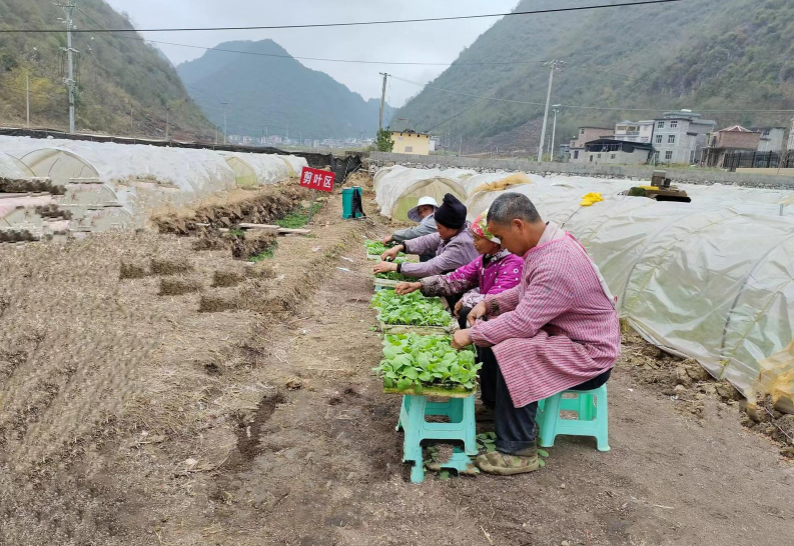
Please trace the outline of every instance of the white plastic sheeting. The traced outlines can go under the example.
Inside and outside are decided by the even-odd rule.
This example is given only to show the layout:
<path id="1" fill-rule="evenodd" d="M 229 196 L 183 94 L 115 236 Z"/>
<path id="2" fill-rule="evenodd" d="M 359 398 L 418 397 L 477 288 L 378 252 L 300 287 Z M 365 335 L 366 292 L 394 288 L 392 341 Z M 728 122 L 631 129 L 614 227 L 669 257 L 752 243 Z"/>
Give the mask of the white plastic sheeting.
<path id="1" fill-rule="evenodd" d="M 637 182 L 597 180 L 597 184 L 557 177 L 541 182 L 507 189 L 526 195 L 535 203 L 544 219 L 556 221 L 580 240 L 599 266 L 613 293 L 619 296 L 619 314 L 646 339 L 681 355 L 697 359 L 714 377 L 727 379 L 744 393 L 751 390 L 759 374 L 759 361 L 785 348 L 792 340 L 794 329 L 794 218 L 788 210 L 783 217 L 778 204 L 785 194 L 764 195 L 764 190 L 745 192 L 733 187 L 691 192 L 695 195 L 694 203 L 662 203 L 643 198 L 616 195 Z M 470 218 L 486 209 L 501 192 L 480 192 L 468 201 Z M 600 191 L 606 200 L 589 207 L 580 206 L 581 196 L 590 191 Z"/>
<path id="2" fill-rule="evenodd" d="M 235 173 L 237 185 L 249 187 L 274 184 L 296 175 L 294 175 L 296 167 L 298 174 L 303 167 L 308 165 L 305 159 L 292 156 L 287 161 L 287 156 L 231 152 L 219 152 L 225 159 L 227 163 Z"/>
<path id="3" fill-rule="evenodd" d="M 300 177 L 303 167 L 308 167 L 308 163 L 306 159 L 292 155 L 278 155 L 277 157 L 286 163 L 289 173 L 289 177 Z"/>
<path id="4" fill-rule="evenodd" d="M 18 159 L 12 156 L 2 152 L 0 152 L 0 177 L 11 179 L 22 179 L 31 178 L 35 176 L 33 172 L 23 163 Z"/>
<path id="5" fill-rule="evenodd" d="M 53 201 L 51 196 L 26 197 L 0 198 L 0 228 L 11 228 L 26 225 L 31 225 L 40 226 L 43 221 L 42 217 L 35 212 L 35 207 L 50 205 Z"/>
<path id="6" fill-rule="evenodd" d="M 399 166 L 383 168 L 376 174 L 374 182 L 376 194 L 376 200 L 381 209 L 381 214 L 402 221 L 408 221 L 407 212 L 417 204 L 419 198 L 423 196 L 431 196 L 441 203 L 445 194 L 450 193 L 465 203 L 467 195 L 463 185 L 466 180 L 476 175 L 474 171 L 455 169 L 440 170 L 436 169 L 412 169 Z"/>
<path id="7" fill-rule="evenodd" d="M 49 176 L 55 184 L 66 185 L 71 182 L 100 181 L 108 185 L 117 196 L 118 200 L 139 226 L 144 220 L 146 211 L 167 204 L 183 204 L 219 191 L 235 188 L 235 175 L 222 156 L 212 151 L 152 146 L 49 139 L 34 139 L 23 137 L 0 137 L 0 150 L 21 159 L 38 176 Z"/>

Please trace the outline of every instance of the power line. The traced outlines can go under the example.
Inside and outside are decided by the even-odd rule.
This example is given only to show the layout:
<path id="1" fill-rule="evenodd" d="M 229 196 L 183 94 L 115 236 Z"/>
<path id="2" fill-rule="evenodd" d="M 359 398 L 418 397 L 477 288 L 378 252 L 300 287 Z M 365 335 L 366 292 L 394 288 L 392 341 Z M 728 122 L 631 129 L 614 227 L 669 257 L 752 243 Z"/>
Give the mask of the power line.
<path id="1" fill-rule="evenodd" d="M 643 0 L 643 1 L 561 8 L 502 13 L 427 18 L 333 23 L 317 23 L 313 24 L 231 27 L 164 28 L 146 29 L 105 29 L 101 32 L 191 32 L 214 31 L 263 30 L 296 29 L 340 27 L 416 23 L 491 18 L 565 12 L 646 5 L 664 4 L 685 1 L 683 0 Z M 1 29 L 0 33 L 41 33 L 58 32 L 61 30 L 45 29 Z M 95 32 L 90 30 L 76 30 L 72 32 Z"/>
<path id="2" fill-rule="evenodd" d="M 461 92 L 412 81 L 398 77 L 392 74 L 391 77 L 404 82 L 423 87 L 453 94 L 502 102 L 526 105 L 541 106 L 545 106 L 545 103 L 505 99 Z M 663 111 L 676 111 L 678 108 L 633 108 L 571 105 L 567 104 L 560 104 L 562 108 L 614 111 L 658 112 Z M 794 109 L 764 110 L 702 110 L 698 109 L 699 112 L 708 113 L 793 113 Z"/>
<path id="3" fill-rule="evenodd" d="M 138 40 L 150 43 L 197 49 L 208 51 L 214 51 L 265 57 L 302 60 L 312 61 L 360 64 L 385 65 L 442 66 L 471 66 L 494 65 L 533 65 L 543 61 L 501 61 L 479 62 L 468 62 L 464 63 L 456 62 L 443 63 L 421 62 L 378 61 L 313 57 L 272 54 L 247 51 L 226 49 L 215 47 L 208 47 L 146 39 L 126 36 L 119 36 L 116 38 L 132 40 Z"/>

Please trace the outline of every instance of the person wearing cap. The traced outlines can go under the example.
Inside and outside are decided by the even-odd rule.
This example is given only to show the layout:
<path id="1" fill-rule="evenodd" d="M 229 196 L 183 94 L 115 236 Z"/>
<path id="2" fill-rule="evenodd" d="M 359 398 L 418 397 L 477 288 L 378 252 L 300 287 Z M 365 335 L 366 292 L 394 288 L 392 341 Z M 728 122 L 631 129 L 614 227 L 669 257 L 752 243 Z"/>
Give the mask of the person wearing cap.
<path id="1" fill-rule="evenodd" d="M 494 296 L 519 285 L 523 266 L 523 259 L 502 248 L 500 240 L 489 231 L 487 225 L 487 213 L 482 213 L 471 225 L 470 229 L 474 239 L 474 247 L 480 255 L 472 262 L 446 275 L 437 275 L 424 278 L 417 282 L 407 282 L 398 284 L 395 288 L 396 294 L 403 295 L 419 290 L 426 297 L 448 297 L 464 294 L 455 306 L 454 313 L 459 320 L 461 328 L 467 328 L 467 317 L 470 311 L 487 296 Z M 484 363 L 480 372 L 482 398 L 484 406 L 492 411 L 495 405 L 494 376 L 497 364 L 492 349 L 483 347 L 477 350 L 479 362 Z"/>
<path id="2" fill-rule="evenodd" d="M 397 271 L 407 277 L 422 278 L 451 272 L 473 261 L 478 255 L 473 243 L 473 239 L 466 219 L 467 209 L 453 194 L 446 194 L 441 205 L 434 214 L 438 232 L 405 241 L 385 252 L 381 257 L 382 261 L 374 266 L 374 273 Z M 423 255 L 433 253 L 436 257 L 424 263 L 409 263 L 397 264 L 392 262 L 400 251 L 409 254 Z"/>
<path id="3" fill-rule="evenodd" d="M 405 241 L 415 239 L 422 236 L 435 233 L 437 229 L 434 217 L 435 213 L 438 208 L 437 202 L 433 197 L 427 196 L 423 196 L 418 201 L 418 205 L 409 210 L 408 215 L 409 219 L 419 224 L 418 226 L 399 230 L 390 235 L 385 237 L 382 241 L 384 245 L 394 242 L 399 244 Z M 426 262 L 433 258 L 434 254 L 431 253 L 420 257 L 421 262 Z"/>

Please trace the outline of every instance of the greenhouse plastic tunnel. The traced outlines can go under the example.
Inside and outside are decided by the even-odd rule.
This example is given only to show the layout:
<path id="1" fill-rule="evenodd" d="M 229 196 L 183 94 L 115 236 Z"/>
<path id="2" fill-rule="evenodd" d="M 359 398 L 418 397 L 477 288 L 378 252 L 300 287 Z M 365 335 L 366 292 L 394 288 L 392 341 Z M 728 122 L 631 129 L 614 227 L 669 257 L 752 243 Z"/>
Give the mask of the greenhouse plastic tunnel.
<path id="1" fill-rule="evenodd" d="M 604 192 L 605 200 L 586 208 L 580 205 L 584 190 L 561 182 L 516 186 L 507 190 L 525 194 L 535 203 L 544 219 L 557 222 L 581 241 L 600 268 L 610 288 L 619 299 L 619 315 L 649 341 L 681 356 L 695 358 L 716 378 L 726 379 L 747 395 L 751 393 L 759 375 L 759 362 L 785 348 L 791 341 L 794 322 L 794 218 L 789 212 L 781 217 L 778 205 L 743 201 L 732 192 L 715 193 L 694 203 L 661 203 L 649 199 L 615 195 L 625 181 L 598 181 L 600 185 L 590 189 Z M 467 202 L 470 218 L 487 209 L 502 191 L 478 193 Z"/>
<path id="2" fill-rule="evenodd" d="M 407 212 L 416 205 L 421 196 L 431 196 L 441 203 L 445 194 L 450 193 L 465 203 L 467 195 L 463 185 L 466 180 L 477 174 L 473 171 L 454 169 L 441 170 L 433 169 L 411 169 L 399 166 L 384 169 L 376 175 L 374 183 L 376 194 L 376 200 L 381 209 L 381 214 L 399 221 L 408 221 Z"/>
<path id="3" fill-rule="evenodd" d="M 302 168 L 309 165 L 305 159 L 292 156 L 284 156 L 264 154 L 229 152 L 219 152 L 224 158 L 228 165 L 235 173 L 237 186 L 250 187 L 274 184 L 291 177 L 298 176 Z"/>

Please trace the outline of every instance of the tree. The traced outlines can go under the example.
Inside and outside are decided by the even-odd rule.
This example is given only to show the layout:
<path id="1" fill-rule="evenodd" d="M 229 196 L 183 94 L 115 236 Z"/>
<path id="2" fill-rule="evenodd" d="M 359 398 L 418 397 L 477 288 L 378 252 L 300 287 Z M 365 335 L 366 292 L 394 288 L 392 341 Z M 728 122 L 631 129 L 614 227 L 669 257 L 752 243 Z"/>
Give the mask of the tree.
<path id="1" fill-rule="evenodd" d="M 384 129 L 380 129 L 377 133 L 377 138 L 376 145 L 377 151 L 384 152 L 392 152 L 393 150 L 394 143 L 391 138 L 391 132 L 389 128 Z"/>

